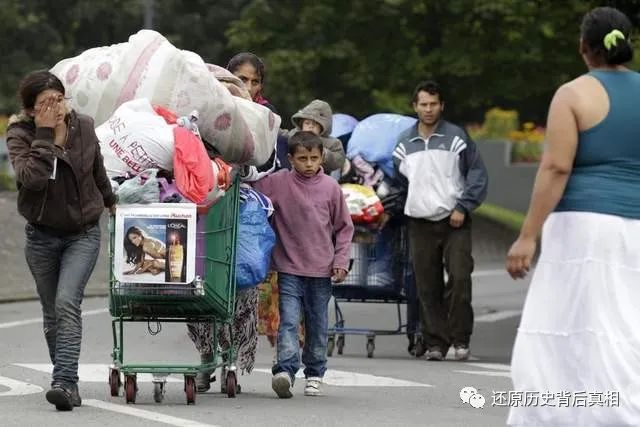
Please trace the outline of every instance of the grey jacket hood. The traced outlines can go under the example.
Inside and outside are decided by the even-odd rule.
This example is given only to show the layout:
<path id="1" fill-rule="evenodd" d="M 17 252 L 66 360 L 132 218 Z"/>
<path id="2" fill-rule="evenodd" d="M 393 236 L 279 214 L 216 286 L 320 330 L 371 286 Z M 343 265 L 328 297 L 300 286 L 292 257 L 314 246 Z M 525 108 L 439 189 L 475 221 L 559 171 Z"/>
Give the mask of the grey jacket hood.
<path id="1" fill-rule="evenodd" d="M 322 128 L 321 137 L 328 137 L 332 130 L 332 110 L 329 104 L 324 101 L 316 99 L 293 115 L 291 120 L 292 120 L 293 125 L 300 129 L 302 128 L 302 121 L 305 119 L 310 119 L 319 123 Z"/>

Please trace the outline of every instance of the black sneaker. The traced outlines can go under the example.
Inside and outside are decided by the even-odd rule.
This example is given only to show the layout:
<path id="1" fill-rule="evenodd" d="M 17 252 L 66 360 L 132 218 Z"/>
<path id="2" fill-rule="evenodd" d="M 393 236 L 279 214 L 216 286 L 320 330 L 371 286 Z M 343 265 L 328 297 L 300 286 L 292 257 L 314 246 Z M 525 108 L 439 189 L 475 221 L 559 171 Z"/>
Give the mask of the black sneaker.
<path id="1" fill-rule="evenodd" d="M 424 356 L 427 351 L 427 347 L 423 340 L 421 336 L 420 336 L 416 338 L 415 343 L 410 353 L 417 358 Z"/>
<path id="2" fill-rule="evenodd" d="M 70 387 L 72 403 L 74 407 L 80 407 L 82 404 L 82 400 L 79 394 L 78 384 L 74 384 L 74 385 Z"/>
<path id="3" fill-rule="evenodd" d="M 72 391 L 69 389 L 64 387 L 60 384 L 56 384 L 58 383 L 52 385 L 51 389 L 46 393 L 46 397 L 47 401 L 55 406 L 57 410 L 62 411 L 69 411 L 73 410 L 74 404 L 72 396 Z M 77 395 L 79 400 L 79 395 Z"/>

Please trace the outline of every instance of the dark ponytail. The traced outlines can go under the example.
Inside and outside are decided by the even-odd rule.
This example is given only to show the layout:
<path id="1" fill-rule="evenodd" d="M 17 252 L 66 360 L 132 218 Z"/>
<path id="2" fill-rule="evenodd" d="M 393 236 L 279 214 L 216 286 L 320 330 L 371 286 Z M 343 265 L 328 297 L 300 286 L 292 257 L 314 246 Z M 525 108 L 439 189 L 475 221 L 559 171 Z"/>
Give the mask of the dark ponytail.
<path id="1" fill-rule="evenodd" d="M 624 40 L 618 40 L 617 44 L 610 49 L 606 50 L 605 61 L 608 65 L 618 65 L 627 63 L 633 59 L 633 50 L 630 43 L 626 37 Z"/>
<path id="2" fill-rule="evenodd" d="M 608 65 L 619 65 L 624 64 L 632 60 L 633 56 L 633 49 L 630 40 L 632 25 L 628 17 L 618 10 L 610 7 L 599 7 L 590 11 L 584 16 L 581 27 L 581 36 L 583 41 L 588 47 L 593 58 Z M 609 38 L 609 43 L 604 43 L 607 37 Z"/>

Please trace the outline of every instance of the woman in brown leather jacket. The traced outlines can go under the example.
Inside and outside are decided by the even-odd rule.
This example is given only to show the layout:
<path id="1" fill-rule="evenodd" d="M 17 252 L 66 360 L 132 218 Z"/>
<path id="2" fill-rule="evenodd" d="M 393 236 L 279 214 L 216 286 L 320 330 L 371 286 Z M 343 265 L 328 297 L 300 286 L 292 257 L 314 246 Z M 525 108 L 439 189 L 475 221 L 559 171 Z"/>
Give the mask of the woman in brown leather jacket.
<path id="1" fill-rule="evenodd" d="M 18 186 L 18 211 L 27 220 L 25 253 L 28 266 L 34 278 L 42 306 L 44 332 L 51 360 L 54 365 L 51 388 L 46 394 L 47 400 L 59 410 L 70 410 L 81 404 L 77 386 L 78 378 L 78 363 L 82 333 L 81 304 L 85 287 L 96 263 L 100 246 L 100 234 L 99 219 L 105 207 L 113 209 L 116 199 L 105 171 L 92 119 L 68 109 L 64 98 L 65 89 L 61 81 L 47 70 L 31 72 L 21 81 L 19 92 L 23 110 L 10 118 L 7 134 L 7 143 Z"/>

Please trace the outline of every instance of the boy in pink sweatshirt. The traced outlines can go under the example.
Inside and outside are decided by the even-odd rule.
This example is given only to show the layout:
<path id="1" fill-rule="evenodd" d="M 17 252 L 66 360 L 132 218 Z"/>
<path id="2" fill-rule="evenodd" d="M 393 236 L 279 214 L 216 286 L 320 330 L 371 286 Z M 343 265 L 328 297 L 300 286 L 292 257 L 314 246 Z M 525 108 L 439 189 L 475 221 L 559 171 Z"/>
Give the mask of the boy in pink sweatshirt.
<path id="1" fill-rule="evenodd" d="M 328 328 L 328 303 L 331 296 L 332 282 L 342 282 L 347 275 L 350 253 L 350 246 L 354 228 L 340 187 L 334 179 L 324 174 L 321 166 L 323 159 L 323 142 L 319 137 L 309 131 L 301 131 L 290 137 L 288 157 L 293 170 L 281 170 L 254 183 L 254 187 L 272 200 L 275 210 L 273 225 L 278 239 L 272 253 L 272 269 L 278 272 L 280 322 L 277 343 L 277 361 L 273 368 L 272 388 L 280 398 L 290 398 L 295 377 L 300 365 L 300 351 L 297 331 L 302 310 L 305 318 L 305 342 L 302 354 L 306 383 L 304 394 L 308 396 L 317 396 L 322 394 L 321 386 L 326 367 Z"/>

